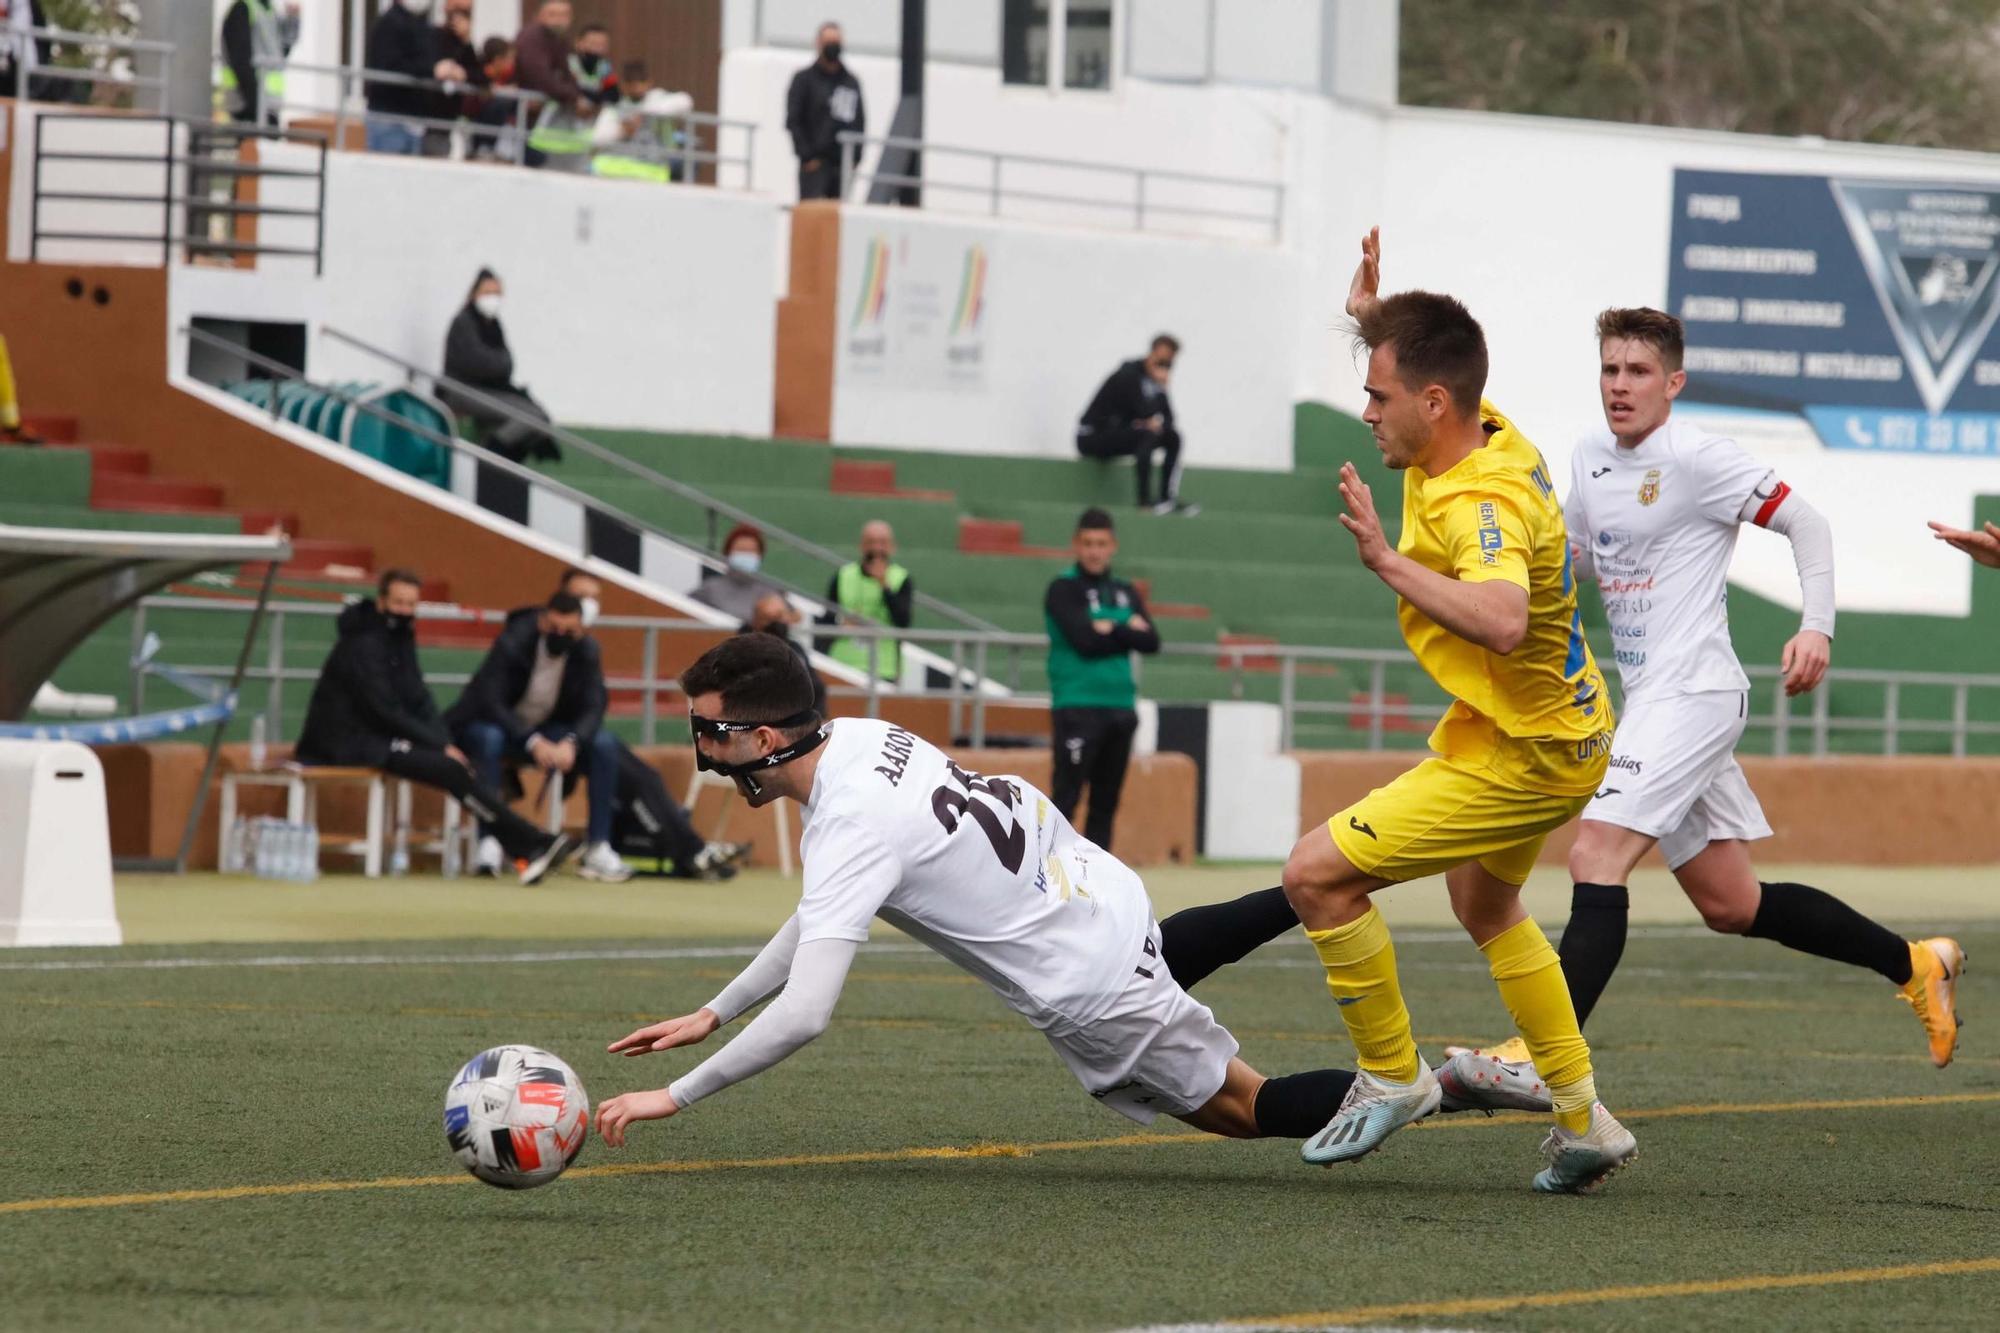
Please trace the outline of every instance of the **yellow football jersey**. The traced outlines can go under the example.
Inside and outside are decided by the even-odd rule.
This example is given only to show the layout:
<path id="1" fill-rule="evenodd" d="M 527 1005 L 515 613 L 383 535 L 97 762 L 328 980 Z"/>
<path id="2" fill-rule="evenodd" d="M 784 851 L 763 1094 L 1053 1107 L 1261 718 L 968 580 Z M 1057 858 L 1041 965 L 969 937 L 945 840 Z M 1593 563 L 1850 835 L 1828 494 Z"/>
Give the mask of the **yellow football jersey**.
<path id="1" fill-rule="evenodd" d="M 1427 477 L 1417 468 L 1406 469 L 1400 552 L 1433 571 L 1466 581 L 1506 579 L 1529 592 L 1528 631 L 1511 655 L 1496 654 L 1439 626 L 1407 601 L 1399 598 L 1399 622 L 1407 644 L 1425 670 L 1455 701 L 1430 737 L 1430 746 L 1442 756 L 1483 765 L 1526 790 L 1550 795 L 1593 792 L 1606 769 L 1613 718 L 1604 679 L 1583 635 L 1564 521 L 1547 468 L 1538 450 L 1490 404 L 1481 403 L 1489 442 L 1437 477 Z"/>

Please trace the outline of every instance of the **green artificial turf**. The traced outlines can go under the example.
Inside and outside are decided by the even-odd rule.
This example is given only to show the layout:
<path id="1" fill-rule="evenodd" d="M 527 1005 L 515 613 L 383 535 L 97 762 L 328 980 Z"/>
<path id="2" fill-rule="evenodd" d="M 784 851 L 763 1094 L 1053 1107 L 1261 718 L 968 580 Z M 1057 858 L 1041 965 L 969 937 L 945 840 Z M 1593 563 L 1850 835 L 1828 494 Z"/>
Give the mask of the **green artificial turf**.
<path id="1" fill-rule="evenodd" d="M 1602 1092 L 1641 1138 L 1642 1159 L 1593 1200 L 1529 1193 L 1542 1124 L 1449 1117 L 1401 1134 L 1366 1162 L 1321 1172 L 1300 1166 L 1292 1144 L 1122 1138 L 1184 1132 L 1169 1120 L 1147 1132 L 1091 1102 L 1034 1032 L 955 968 L 890 935 L 858 959 L 831 1032 L 784 1065 L 665 1124 L 639 1126 L 623 1153 L 590 1142 L 575 1172 L 545 1189 L 511 1195 L 463 1178 L 441 1139 L 443 1087 L 466 1056 L 501 1041 L 546 1045 L 574 1065 L 595 1098 L 668 1080 L 693 1054 L 621 1061 L 602 1048 L 640 1021 L 693 1009 L 717 990 L 788 907 L 789 885 L 763 874 L 740 885 L 523 890 L 415 880 L 390 891 L 341 879 L 304 889 L 215 880 L 121 884 L 127 928 L 156 942 L 114 950 L 0 951 L 0 1015 L 14 1110 L 0 1155 L 0 1326 L 11 1329 L 588 1328 L 1112 1329 L 1308 1314 L 1395 1327 L 1582 1329 L 1975 1327 L 2000 1296 L 2000 1262 L 1957 1274 L 1920 1266 L 2000 1257 L 2000 1050 L 1988 1036 L 2000 988 L 1976 971 L 1961 990 L 1969 1036 L 1951 1070 L 1929 1068 L 1915 1023 L 1884 982 L 1762 942 L 1714 938 L 1671 924 L 1640 929 L 1591 1028 Z M 1288 938 L 1197 988 L 1265 1073 L 1347 1064 L 1351 1054 L 1308 948 Z M 1507 1023 L 1476 951 L 1409 908 L 1396 914 L 1404 986 L 1423 1045 L 1503 1035 Z M 1905 919 L 1954 920 L 1973 959 L 2000 957 L 2000 920 L 1925 889 L 1952 876 L 1874 873 Z M 1908 1279 L 1644 1295 L 1659 1285 L 1914 1266 Z M 1149 874 L 1163 906 L 1268 883 L 1268 867 Z M 1460 1298 L 1609 1289 L 1613 1299 L 1500 1310 L 1449 1305 Z M 56 1208 L 43 1202 L 243 1187 L 298 1190 Z"/>

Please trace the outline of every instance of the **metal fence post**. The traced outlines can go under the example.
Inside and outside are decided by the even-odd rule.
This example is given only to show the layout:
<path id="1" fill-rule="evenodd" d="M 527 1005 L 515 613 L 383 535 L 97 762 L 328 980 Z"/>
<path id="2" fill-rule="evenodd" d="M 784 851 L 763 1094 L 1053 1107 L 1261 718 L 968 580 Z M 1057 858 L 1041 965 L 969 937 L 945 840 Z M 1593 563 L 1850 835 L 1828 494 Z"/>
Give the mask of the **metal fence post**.
<path id="1" fill-rule="evenodd" d="M 1826 757 L 1828 741 L 1831 687 L 1830 683 L 1825 687 L 1815 692 L 1812 714 L 1813 730 L 1813 757 L 1822 758 Z"/>
<path id="2" fill-rule="evenodd" d="M 1281 752 L 1288 752 L 1294 748 L 1294 711 L 1296 703 L 1295 691 L 1296 685 L 1295 677 L 1296 659 L 1291 653 L 1284 653 L 1280 659 L 1280 702 L 1281 714 L 1279 746 Z"/>
<path id="3" fill-rule="evenodd" d="M 880 714 L 879 637 L 871 635 L 866 638 L 867 658 L 867 676 L 866 715 L 870 719 L 878 718 Z"/>
<path id="4" fill-rule="evenodd" d="M 649 624 L 644 632 L 642 665 L 643 687 L 642 718 L 642 743 L 649 745 L 657 743 L 657 710 L 658 626 Z"/>
<path id="5" fill-rule="evenodd" d="M 1898 753 L 1898 735 L 1900 719 L 1900 682 L 1892 679 L 1886 682 L 1885 697 L 1883 754 L 1892 757 Z"/>
<path id="6" fill-rule="evenodd" d="M 963 719 L 962 696 L 964 639 L 955 635 L 952 640 L 952 662 L 950 683 L 948 730 L 954 739 L 959 733 Z"/>
<path id="7" fill-rule="evenodd" d="M 1386 664 L 1382 659 L 1375 659 L 1370 666 L 1368 748 L 1372 751 L 1382 750 L 1384 742 L 1384 723 L 1383 714 Z"/>
<path id="8" fill-rule="evenodd" d="M 145 671 L 142 662 L 146 632 L 146 604 L 141 600 L 133 610 L 131 666 L 132 673 L 131 694 L 132 698 L 131 711 L 135 717 L 143 712 Z"/>
<path id="9" fill-rule="evenodd" d="M 1967 753 L 1967 735 L 1969 716 L 1969 686 L 1961 682 L 1953 690 L 1953 713 L 1952 754 L 1954 758 L 1963 759 Z"/>
<path id="10" fill-rule="evenodd" d="M 1782 679 L 1775 684 L 1775 700 L 1773 718 L 1773 756 L 1781 758 L 1789 756 L 1790 700 L 1783 687 Z"/>
<path id="11" fill-rule="evenodd" d="M 975 697 L 971 743 L 974 748 L 983 748 L 986 738 L 986 695 L 982 688 L 976 692 Z M 981 638 L 975 642 L 975 679 L 982 681 L 987 677 L 987 639 Z"/>
<path id="12" fill-rule="evenodd" d="M 267 668 L 270 674 L 266 710 L 266 732 L 268 741 L 274 745 L 282 740 L 282 684 L 284 661 L 284 634 L 286 613 L 282 610 L 272 610 L 271 615 L 270 636 L 267 643 Z"/>

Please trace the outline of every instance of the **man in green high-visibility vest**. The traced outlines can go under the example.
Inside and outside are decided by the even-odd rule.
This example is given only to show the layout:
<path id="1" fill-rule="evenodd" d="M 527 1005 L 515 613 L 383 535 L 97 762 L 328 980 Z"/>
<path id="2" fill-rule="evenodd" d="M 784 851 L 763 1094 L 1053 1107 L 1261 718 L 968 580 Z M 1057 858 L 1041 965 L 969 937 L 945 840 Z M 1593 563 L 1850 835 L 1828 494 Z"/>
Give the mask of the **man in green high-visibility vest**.
<path id="1" fill-rule="evenodd" d="M 1110 572 L 1117 545 L 1112 519 L 1105 510 L 1093 506 L 1081 515 L 1072 541 L 1076 563 L 1048 586 L 1044 609 L 1050 644 L 1047 667 L 1051 696 L 1053 745 L 1051 798 L 1066 819 L 1072 819 L 1087 783 L 1090 807 L 1083 836 L 1107 852 L 1138 722 L 1131 653 L 1156 654 L 1162 643 L 1138 588 Z"/>
<path id="2" fill-rule="evenodd" d="M 224 59 L 219 81 L 225 110 L 235 122 L 255 124 L 274 123 L 285 94 L 285 72 L 273 66 L 287 58 L 300 30 L 300 4 L 288 2 L 281 7 L 263 0 L 237 0 L 225 14 L 220 35 Z"/>
<path id="3" fill-rule="evenodd" d="M 895 538 L 889 523 L 875 519 L 863 526 L 860 543 L 861 559 L 842 566 L 831 579 L 826 596 L 830 606 L 823 623 L 871 623 L 907 628 L 911 625 L 914 586 L 907 569 L 894 562 Z M 870 644 L 862 639 L 840 638 L 825 651 L 837 661 L 865 672 L 870 668 Z M 900 646 L 894 639 L 875 640 L 875 674 L 882 680 L 895 683 L 901 676 Z"/>

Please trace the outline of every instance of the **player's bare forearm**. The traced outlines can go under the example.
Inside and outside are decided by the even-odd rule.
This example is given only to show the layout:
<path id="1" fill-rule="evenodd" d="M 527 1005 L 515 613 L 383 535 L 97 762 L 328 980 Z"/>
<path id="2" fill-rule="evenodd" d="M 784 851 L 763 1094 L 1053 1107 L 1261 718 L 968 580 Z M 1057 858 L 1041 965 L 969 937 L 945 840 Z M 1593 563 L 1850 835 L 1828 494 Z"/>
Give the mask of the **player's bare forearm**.
<path id="1" fill-rule="evenodd" d="M 1459 637 L 1503 656 L 1512 653 L 1526 635 L 1528 594 L 1517 585 L 1503 579 L 1469 582 L 1440 574 L 1397 552 L 1389 551 L 1371 565 L 1385 583 L 1434 622 Z"/>

